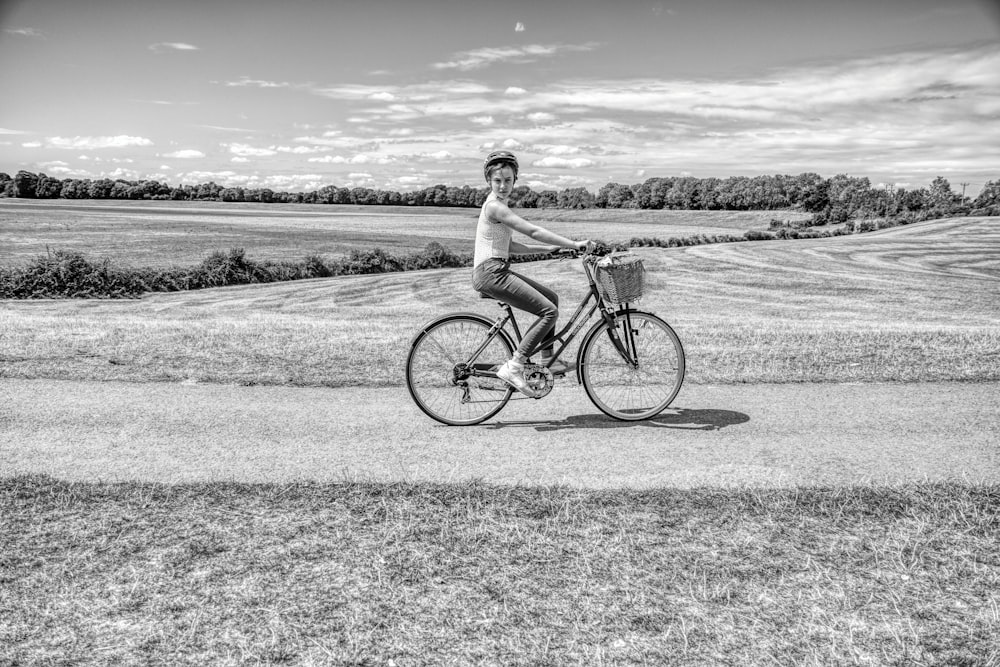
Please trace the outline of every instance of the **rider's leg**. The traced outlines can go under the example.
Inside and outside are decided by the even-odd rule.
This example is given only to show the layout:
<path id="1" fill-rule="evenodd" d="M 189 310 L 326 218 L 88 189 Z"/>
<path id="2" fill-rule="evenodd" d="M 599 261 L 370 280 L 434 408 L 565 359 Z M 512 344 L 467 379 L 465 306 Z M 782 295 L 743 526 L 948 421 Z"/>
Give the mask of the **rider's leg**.
<path id="1" fill-rule="evenodd" d="M 528 355 L 538 343 L 553 332 L 558 315 L 558 298 L 553 291 L 530 279 L 510 271 L 508 262 L 497 265 L 486 266 L 474 273 L 474 287 L 485 294 L 503 301 L 520 310 L 536 315 L 537 319 L 526 332 L 512 358 L 498 372 L 498 376 L 505 380 L 524 393 L 533 395 L 524 378 L 523 367 Z"/>
<path id="2" fill-rule="evenodd" d="M 554 341 L 539 350 L 539 357 L 537 363 L 548 367 L 554 375 L 563 375 L 572 370 L 573 366 L 557 359 L 553 364 L 554 350 Z M 557 317 L 559 301 L 558 295 L 552 290 L 523 275 L 512 273 L 535 289 L 555 306 Z M 551 323 L 533 343 L 532 347 L 542 341 L 550 338 L 555 334 L 557 318 L 553 318 Z M 529 352 L 532 348 L 525 346 L 525 352 Z"/>

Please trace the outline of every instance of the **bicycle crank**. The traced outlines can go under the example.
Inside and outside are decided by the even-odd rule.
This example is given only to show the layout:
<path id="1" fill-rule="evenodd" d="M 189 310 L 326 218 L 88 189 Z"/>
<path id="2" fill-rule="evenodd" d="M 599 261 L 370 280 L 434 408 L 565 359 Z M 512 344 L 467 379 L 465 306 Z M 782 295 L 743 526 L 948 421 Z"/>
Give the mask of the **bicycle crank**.
<path id="1" fill-rule="evenodd" d="M 554 384 L 554 379 L 550 370 L 543 366 L 532 364 L 527 364 L 524 369 L 524 376 L 528 385 L 534 392 L 534 398 L 538 399 L 542 398 L 550 393 Z"/>

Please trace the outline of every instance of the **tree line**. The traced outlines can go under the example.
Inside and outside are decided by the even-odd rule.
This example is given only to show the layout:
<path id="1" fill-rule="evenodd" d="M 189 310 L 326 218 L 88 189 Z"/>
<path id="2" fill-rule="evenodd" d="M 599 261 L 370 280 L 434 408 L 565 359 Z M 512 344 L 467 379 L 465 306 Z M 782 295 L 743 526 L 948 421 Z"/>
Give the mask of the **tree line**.
<path id="1" fill-rule="evenodd" d="M 1000 179 L 988 182 L 974 200 L 954 191 L 948 180 L 939 176 L 926 188 L 874 187 L 867 178 L 840 174 L 827 179 L 813 172 L 795 176 L 783 175 L 741 176 L 724 178 L 654 177 L 637 184 L 607 183 L 595 194 L 582 187 L 537 192 L 526 186 L 516 186 L 509 201 L 514 207 L 576 209 L 611 208 L 742 211 L 796 209 L 812 213 L 811 225 L 901 217 L 924 218 L 951 215 L 1000 215 Z M 109 199 L 416 206 L 480 207 L 490 191 L 485 187 L 435 185 L 421 190 L 398 192 L 371 188 L 326 186 L 310 192 L 283 192 L 265 188 L 224 187 L 214 183 L 172 186 L 155 180 L 87 179 L 62 179 L 21 170 L 13 177 L 0 172 L 0 196 L 36 199 Z"/>

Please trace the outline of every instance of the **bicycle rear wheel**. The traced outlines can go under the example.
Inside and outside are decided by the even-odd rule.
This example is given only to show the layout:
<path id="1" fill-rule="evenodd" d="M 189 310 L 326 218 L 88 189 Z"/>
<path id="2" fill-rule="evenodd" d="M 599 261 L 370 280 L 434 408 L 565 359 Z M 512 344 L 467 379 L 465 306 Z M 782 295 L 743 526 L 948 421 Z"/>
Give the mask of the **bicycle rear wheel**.
<path id="1" fill-rule="evenodd" d="M 583 385 L 590 400 L 604 413 L 618 420 L 637 421 L 653 417 L 669 406 L 680 390 L 685 371 L 685 359 L 681 342 L 670 326 L 656 315 L 632 310 L 627 317 L 622 315 L 617 318 L 616 331 L 622 343 L 638 362 L 634 365 L 625 360 L 611 339 L 609 325 L 605 322 L 598 322 L 588 333 L 581 345 L 579 366 Z"/>
<path id="2" fill-rule="evenodd" d="M 501 410 L 510 398 L 512 390 L 506 383 L 496 377 L 482 377 L 471 374 L 476 369 L 495 370 L 512 356 L 514 348 L 506 332 L 501 331 L 487 341 L 487 334 L 494 323 L 488 319 L 471 313 L 449 315 L 427 325 L 418 333 L 412 342 L 406 365 L 407 386 L 414 401 L 425 414 L 442 423 L 450 425 L 473 425 L 489 419 Z M 485 345 L 482 351 L 473 358 L 477 350 Z"/>

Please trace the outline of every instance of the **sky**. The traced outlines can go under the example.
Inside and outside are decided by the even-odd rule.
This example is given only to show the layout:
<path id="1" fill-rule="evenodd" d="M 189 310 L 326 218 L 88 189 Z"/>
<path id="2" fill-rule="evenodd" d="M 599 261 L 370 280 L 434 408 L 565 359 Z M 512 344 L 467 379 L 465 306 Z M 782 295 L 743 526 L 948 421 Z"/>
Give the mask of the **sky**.
<path id="1" fill-rule="evenodd" d="M 493 148 L 509 148 L 521 158 L 520 182 L 536 190 L 584 187 L 594 192 L 609 182 L 632 184 L 664 176 L 724 177 L 808 173 L 868 177 L 875 186 L 923 187 L 940 175 L 972 197 L 985 182 L 1000 179 L 1000 3 L 995 0 L 397 0 L 0 0 L 0 170 L 12 175 L 22 169 L 61 178 L 155 179 L 172 185 L 206 183 L 297 192 L 333 185 L 407 191 L 439 184 L 482 187 L 482 159 Z"/>

